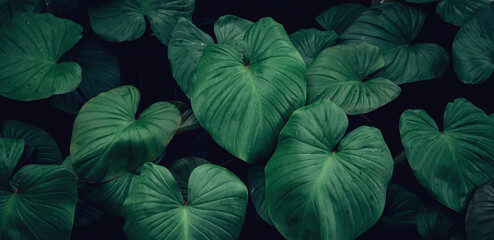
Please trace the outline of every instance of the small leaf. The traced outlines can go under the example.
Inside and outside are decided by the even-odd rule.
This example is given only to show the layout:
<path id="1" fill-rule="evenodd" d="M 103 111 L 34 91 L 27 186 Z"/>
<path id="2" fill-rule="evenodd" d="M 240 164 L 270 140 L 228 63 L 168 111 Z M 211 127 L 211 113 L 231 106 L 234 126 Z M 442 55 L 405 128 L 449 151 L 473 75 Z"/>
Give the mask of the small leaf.
<path id="1" fill-rule="evenodd" d="M 338 39 L 338 35 L 332 30 L 328 31 L 320 31 L 316 29 L 312 28 L 313 29 L 302 29 L 290 35 L 290 39 L 302 57 L 302 58 L 307 66 L 315 59 L 317 55 L 325 49 L 334 45 Z"/>

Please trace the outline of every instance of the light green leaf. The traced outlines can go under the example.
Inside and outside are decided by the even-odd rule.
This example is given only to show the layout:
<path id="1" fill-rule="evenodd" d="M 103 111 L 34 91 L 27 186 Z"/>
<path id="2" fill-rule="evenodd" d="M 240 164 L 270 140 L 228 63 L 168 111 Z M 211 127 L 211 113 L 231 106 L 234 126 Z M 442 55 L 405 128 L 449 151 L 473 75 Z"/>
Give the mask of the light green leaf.
<path id="1" fill-rule="evenodd" d="M 11 121 L 5 121 L 0 124 L 0 138 L 9 138 L 22 139 L 25 141 L 24 156 L 19 164 L 23 166 L 30 164 L 61 164 L 63 160 L 57 144 L 53 138 L 45 131 L 37 127 L 17 121 L 9 120 Z"/>
<path id="2" fill-rule="evenodd" d="M 141 167 L 144 163 L 155 160 L 162 152 L 175 133 L 180 123 L 180 112 L 172 103 L 158 102 L 152 105 L 140 114 L 139 118 L 135 117 L 140 96 L 137 89 L 127 85 L 105 92 L 90 100 L 82 107 L 74 122 L 70 152 L 74 168 L 81 179 L 95 182 L 109 180 Z"/>
<path id="3" fill-rule="evenodd" d="M 363 41 L 370 43 L 380 48 L 385 60 L 386 65 L 376 76 L 389 79 L 395 83 L 400 84 L 438 78 L 446 71 L 449 64 L 449 57 L 445 49 L 436 44 L 426 43 L 410 45 L 413 40 L 415 39 L 423 25 L 425 17 L 424 13 L 414 8 L 406 6 L 396 2 L 375 6 L 361 14 L 345 32 L 341 35 L 341 39 L 346 42 Z"/>
<path id="4" fill-rule="evenodd" d="M 345 3 L 347 4 L 342 4 L 331 8 L 318 15 L 315 20 L 325 29 L 328 30 L 334 30 L 340 36 L 353 22 L 358 16 L 367 9 L 367 8 L 359 4 L 351 3 Z"/>
<path id="5" fill-rule="evenodd" d="M 81 38 L 82 27 L 75 23 L 68 20 L 57 18 L 50 14 L 40 14 L 24 13 L 14 18 L 7 24 L 0 27 L 0 95 L 13 99 L 26 101 L 46 98 L 52 95 L 65 93 L 76 89 L 81 79 L 81 67 L 75 62 L 59 62 L 62 55 L 76 44 Z"/>
<path id="6" fill-rule="evenodd" d="M 214 43 L 213 39 L 207 34 L 202 31 L 191 22 L 184 18 L 180 18 L 171 36 L 168 47 L 168 58 L 170 62 L 172 73 L 175 80 L 186 96 L 190 98 L 191 93 L 193 89 L 192 80 L 198 62 L 201 57 L 206 46 Z"/>
<path id="7" fill-rule="evenodd" d="M 76 90 L 65 94 L 55 95 L 48 99 L 51 105 L 62 110 L 76 115 L 85 102 L 103 92 L 106 92 L 121 85 L 119 63 L 117 58 L 112 52 L 107 49 L 99 42 L 95 40 L 89 40 L 83 39 L 72 49 L 65 54 L 62 59 L 69 61 L 73 61 L 79 64 L 82 69 L 82 80 Z"/>
<path id="8" fill-rule="evenodd" d="M 312 28 L 313 29 L 302 29 L 290 35 L 290 39 L 302 57 L 306 65 L 309 65 L 320 52 L 329 47 L 334 46 L 339 36 L 332 30 L 328 31 L 320 31 L 316 29 Z"/>
<path id="9" fill-rule="evenodd" d="M 363 114 L 374 110 L 388 103 L 397 97 L 401 91 L 400 87 L 388 79 L 371 77 L 372 74 L 380 69 L 384 66 L 384 60 L 378 48 L 364 42 L 360 42 L 355 44 L 350 44 L 340 45 L 326 49 L 307 67 L 307 79 L 308 83 L 307 94 L 307 101 L 309 104 L 321 99 L 329 99 L 344 110 L 348 114 Z"/>
<path id="10" fill-rule="evenodd" d="M 167 45 L 174 28 L 179 18 L 182 17 L 190 19 L 194 11 L 195 5 L 195 0 L 186 0 L 182 1 L 172 0 L 115 0 L 96 4 L 89 7 L 89 17 L 91 25 L 95 33 L 105 40 L 114 42 L 131 41 L 140 38 L 145 31 L 146 27 L 145 17 L 149 20 L 150 26 L 155 35 L 163 44 Z"/>
<path id="11" fill-rule="evenodd" d="M 321 100 L 295 111 L 281 132 L 276 150 L 266 166 L 266 194 L 269 216 L 278 230 L 288 239 L 354 239 L 371 227 L 380 217 L 384 209 L 387 187 L 393 171 L 393 160 L 388 148 L 379 130 L 372 127 L 362 126 L 352 131 L 343 138 L 349 122 L 343 110 L 329 100 Z"/>
<path id="12" fill-rule="evenodd" d="M 494 70 L 494 55 L 492 54 L 494 51 L 494 28 L 493 24 L 485 24 L 494 21 L 494 7 L 487 11 L 481 10 L 467 23 L 458 31 L 453 43 L 453 60 L 454 70 L 458 78 L 463 82 L 469 84 L 477 84 L 486 81 L 492 74 Z"/>
<path id="13" fill-rule="evenodd" d="M 129 239 L 237 239 L 244 222 L 247 204 L 247 190 L 245 186 L 234 174 L 223 168 L 215 165 L 207 164 L 199 166 L 193 170 L 188 181 L 188 201 L 184 201 L 177 183 L 170 172 L 164 167 L 149 163 L 144 165 L 141 173 L 132 184 L 131 192 L 124 205 L 126 211 L 124 231 Z"/>
<path id="14" fill-rule="evenodd" d="M 494 0 L 443 0 L 438 3 L 436 10 L 437 14 L 445 21 L 454 25 L 458 26 L 462 26 L 470 20 L 474 16 L 477 9 L 481 9 L 487 7 L 492 2 L 494 2 Z M 490 25 L 489 23 L 484 25 Z"/>
<path id="15" fill-rule="evenodd" d="M 248 180 L 249 190 L 252 202 L 259 216 L 267 223 L 272 226 L 274 226 L 269 216 L 266 204 L 265 182 L 265 178 L 264 167 L 258 166 L 253 166 L 248 171 Z"/>
<path id="16" fill-rule="evenodd" d="M 59 165 L 37 165 L 33 164 L 23 167 L 13 175 L 13 172 L 18 162 L 24 148 L 24 140 L 20 139 L 16 139 L 0 138 L 0 239 L 68 239 L 71 233 L 77 196 L 75 180 L 72 174 L 63 167 Z"/>
<path id="17" fill-rule="evenodd" d="M 175 180 L 178 184 L 184 201 L 188 201 L 188 183 L 190 175 L 195 168 L 201 165 L 211 163 L 203 158 L 195 157 L 185 157 L 187 158 L 182 158 L 174 161 L 171 165 L 169 169 L 173 176 Z"/>
<path id="18" fill-rule="evenodd" d="M 401 139 L 406 151 L 409 163 L 418 181 L 442 203 L 453 210 L 464 211 L 470 194 L 474 189 L 494 176 L 494 122 L 480 109 L 476 107 L 465 99 L 456 99 L 453 103 L 449 103 L 446 108 L 443 122 L 444 130 L 440 130 L 432 118 L 424 110 L 406 110 L 400 117 L 400 129 Z"/>
<path id="19" fill-rule="evenodd" d="M 194 87 L 191 97 L 192 108 L 200 124 L 212 137 L 218 144 L 235 156 L 249 163 L 265 161 L 274 150 L 279 132 L 293 111 L 305 104 L 306 86 L 306 75 L 305 64 L 297 51 L 290 41 L 283 27 L 270 18 L 263 18 L 251 26 L 243 38 L 246 65 L 235 49 L 225 44 L 210 45 L 206 48 L 197 68 L 193 81 Z"/>

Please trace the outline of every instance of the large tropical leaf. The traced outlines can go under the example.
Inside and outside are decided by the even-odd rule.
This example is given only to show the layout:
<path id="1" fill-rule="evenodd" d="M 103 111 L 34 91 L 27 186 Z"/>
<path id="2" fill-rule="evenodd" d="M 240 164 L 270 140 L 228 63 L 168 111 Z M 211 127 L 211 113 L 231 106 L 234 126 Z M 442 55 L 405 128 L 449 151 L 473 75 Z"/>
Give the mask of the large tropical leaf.
<path id="1" fill-rule="evenodd" d="M 188 181 L 188 201 L 184 201 L 177 183 L 170 172 L 164 167 L 148 163 L 143 168 L 141 173 L 132 184 L 131 192 L 124 205 L 126 213 L 124 231 L 129 239 L 211 239 L 237 239 L 244 221 L 247 204 L 247 190 L 244 184 L 233 174 L 224 168 L 209 164 L 201 165 L 193 170 Z"/>
<path id="2" fill-rule="evenodd" d="M 254 166 L 248 170 L 248 181 L 250 196 L 253 204 L 259 216 L 267 223 L 272 226 L 274 226 L 269 216 L 268 211 L 266 205 L 265 180 L 265 176 L 264 167 L 260 166 Z"/>
<path id="3" fill-rule="evenodd" d="M 325 49 L 334 45 L 338 39 L 338 35 L 332 30 L 328 31 L 321 31 L 313 28 L 311 29 L 302 29 L 290 35 L 290 39 L 299 52 L 306 65 L 309 65 L 316 57 L 319 53 Z"/>
<path id="4" fill-rule="evenodd" d="M 18 0 L 14 1 L 10 0 L 0 0 L 0 26 L 8 22 L 12 18 L 17 15 L 24 12 L 35 13 L 41 12 L 45 6 L 44 0 Z"/>
<path id="5" fill-rule="evenodd" d="M 150 26 L 155 35 L 163 44 L 167 45 L 174 28 L 177 22 L 180 17 L 191 18 L 195 7 L 195 0 L 111 0 L 96 4 L 89 7 L 89 17 L 92 28 L 103 40 L 115 42 L 130 41 L 140 38 L 145 31 L 146 27 L 146 18 L 149 20 Z"/>
<path id="6" fill-rule="evenodd" d="M 457 26 L 462 26 L 470 20 L 474 16 L 477 9 L 481 9 L 487 7 L 490 2 L 494 2 L 493 0 L 443 0 L 438 3 L 436 10 L 437 14 L 440 15 L 443 20 L 449 23 L 453 24 Z M 485 25 L 490 25 L 489 23 Z"/>
<path id="7" fill-rule="evenodd" d="M 421 236 L 425 240 L 465 240 L 466 238 L 464 226 L 463 216 L 446 208 L 442 207 L 434 206 L 434 207 L 421 211 L 417 216 L 417 229 Z"/>
<path id="8" fill-rule="evenodd" d="M 247 162 L 265 161 L 274 150 L 278 134 L 293 111 L 305 104 L 306 86 L 306 71 L 304 62 L 295 48 L 290 41 L 283 27 L 270 18 L 263 18 L 251 26 L 243 38 L 246 65 L 235 49 L 225 44 L 210 45 L 206 48 L 197 68 L 193 81 L 194 87 L 191 97 L 192 108 L 201 126 L 208 131 L 214 140 L 221 146 L 237 157 Z"/>
<path id="9" fill-rule="evenodd" d="M 440 77 L 446 70 L 449 64 L 449 57 L 446 51 L 440 45 L 429 43 L 410 45 L 417 35 L 422 27 L 425 17 L 424 13 L 414 8 L 406 6 L 396 2 L 375 6 L 361 14 L 345 32 L 341 35 L 341 39 L 346 42 L 365 41 L 379 47 L 384 57 L 386 65 L 380 72 L 375 75 L 389 79 L 397 84 L 426 80 Z"/>
<path id="10" fill-rule="evenodd" d="M 266 194 L 269 216 L 278 230 L 288 239 L 354 239 L 371 227 L 380 217 L 384 208 L 387 188 L 393 169 L 393 160 L 386 144 L 379 130 L 372 127 L 362 126 L 352 131 L 343 138 L 348 125 L 347 117 L 341 109 L 329 100 L 321 100 L 295 111 L 281 132 L 276 150 L 266 166 Z"/>
<path id="11" fill-rule="evenodd" d="M 469 205 L 467 210 L 465 226 L 466 232 L 469 240 L 473 240 L 494 239 L 494 178 L 479 187 L 469 202 Z"/>
<path id="12" fill-rule="evenodd" d="M 101 94 L 87 102 L 82 108 L 76 118 L 74 124 L 70 149 L 73 166 L 80 178 L 93 182 L 109 180 L 117 177 L 131 170 L 141 167 L 143 163 L 155 160 L 162 152 L 175 133 L 180 123 L 181 114 L 173 104 L 164 102 L 159 102 L 152 105 L 140 114 L 139 119 L 135 117 L 140 96 L 138 90 L 131 86 L 123 86 Z"/>
<path id="13" fill-rule="evenodd" d="M 444 113 L 443 127 L 442 131 L 430 116 L 424 110 L 406 110 L 400 117 L 400 129 L 401 139 L 405 149 L 409 163 L 416 177 L 422 185 L 436 197 L 443 204 L 456 211 L 464 211 L 467 203 L 467 199 L 474 189 L 494 176 L 494 122 L 480 109 L 476 107 L 465 99 L 457 99 L 452 103 L 448 104 Z"/>
<path id="14" fill-rule="evenodd" d="M 342 4 L 331 8 L 318 15 L 315 20 L 325 29 L 328 30 L 334 30 L 340 36 L 353 22 L 358 16 L 367 9 L 367 8 L 359 4 L 351 3 L 345 3 L 347 4 Z"/>
<path id="15" fill-rule="evenodd" d="M 14 170 L 19 160 L 24 149 L 24 140 L 20 139 L 16 139 L 0 138 L 0 239 L 69 239 L 72 228 L 77 195 L 75 179 L 71 173 L 63 167 L 59 165 L 28 165 L 23 167 L 14 174 Z"/>
<path id="16" fill-rule="evenodd" d="M 453 60 L 454 70 L 458 78 L 464 83 L 473 84 L 481 83 L 487 80 L 492 74 L 494 70 L 494 28 L 493 24 L 485 24 L 494 21 L 494 8 L 489 8 L 488 11 L 483 10 L 479 10 L 475 17 L 462 27 L 458 32 L 453 43 Z"/>
<path id="17" fill-rule="evenodd" d="M 76 62 L 82 67 L 82 80 L 76 90 L 65 94 L 57 95 L 52 96 L 48 101 L 57 108 L 76 115 L 85 102 L 101 93 L 120 86 L 120 71 L 118 59 L 112 52 L 107 49 L 99 42 L 93 39 L 83 39 L 72 49 L 65 54 L 61 59 Z"/>
<path id="18" fill-rule="evenodd" d="M 344 110 L 348 114 L 363 114 L 374 110 L 393 100 L 400 94 L 401 90 L 399 86 L 387 79 L 369 77 L 385 65 L 384 60 L 378 48 L 365 42 L 361 42 L 356 44 L 350 44 L 340 45 L 326 49 L 308 66 L 307 73 L 308 88 L 307 89 L 307 102 L 312 103 L 320 99 L 329 99 Z"/>
<path id="19" fill-rule="evenodd" d="M 25 147 L 23 157 L 18 165 L 24 166 L 30 164 L 61 164 L 63 160 L 58 146 L 53 138 L 45 131 L 37 127 L 17 121 L 10 120 L 0 123 L 0 138 L 10 138 L 23 139 L 25 142 Z"/>
<path id="20" fill-rule="evenodd" d="M 76 89 L 81 79 L 81 67 L 75 62 L 59 62 L 62 55 L 76 44 L 81 38 L 82 27 L 75 23 L 68 20 L 57 18 L 50 14 L 41 14 L 23 13 L 13 19 L 7 24 L 0 27 L 0 95 L 13 99 L 26 101 L 46 98 L 52 95 L 65 93 Z"/>

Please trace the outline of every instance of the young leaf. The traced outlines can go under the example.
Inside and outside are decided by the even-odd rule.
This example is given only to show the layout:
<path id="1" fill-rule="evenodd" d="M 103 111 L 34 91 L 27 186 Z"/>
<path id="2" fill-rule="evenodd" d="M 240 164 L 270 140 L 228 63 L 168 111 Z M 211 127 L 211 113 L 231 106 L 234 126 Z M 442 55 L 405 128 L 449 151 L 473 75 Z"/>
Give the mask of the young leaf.
<path id="1" fill-rule="evenodd" d="M 143 168 L 141 173 L 132 184 L 130 195 L 126 200 L 124 206 L 126 214 L 124 230 L 128 239 L 237 239 L 244 221 L 247 204 L 247 190 L 244 184 L 233 174 L 224 168 L 210 164 L 201 165 L 193 170 L 188 181 L 188 201 L 184 201 L 177 183 L 170 172 L 164 167 L 148 163 Z"/>
<path id="2" fill-rule="evenodd" d="M 321 100 L 295 111 L 281 132 L 276 150 L 266 166 L 266 198 L 269 215 L 277 229 L 288 239 L 355 239 L 376 223 L 383 211 L 386 197 L 386 190 L 393 171 L 393 158 L 379 130 L 372 127 L 363 126 L 354 130 L 343 138 L 348 125 L 348 120 L 343 110 L 328 100 Z"/>
<path id="3" fill-rule="evenodd" d="M 375 75 L 377 76 L 388 79 L 398 84 L 438 78 L 445 72 L 449 64 L 449 55 L 440 45 L 429 43 L 410 45 L 417 35 L 422 27 L 425 18 L 424 13 L 414 8 L 408 7 L 396 2 L 375 6 L 362 13 L 346 31 L 341 35 L 341 39 L 346 42 L 363 41 L 370 43 L 380 48 L 385 60 L 386 66 Z"/>
<path id="4" fill-rule="evenodd" d="M 480 109 L 476 107 L 465 99 L 457 99 L 452 103 L 448 103 L 444 115 L 443 125 L 444 129 L 440 130 L 432 118 L 424 110 L 407 110 L 400 116 L 400 129 L 401 139 L 405 149 L 409 163 L 418 181 L 442 203 L 446 206 L 456 211 L 464 211 L 467 203 L 467 199 L 474 189 L 494 176 L 494 122 Z"/>
<path id="5" fill-rule="evenodd" d="M 308 84 L 307 93 L 307 101 L 309 104 L 321 99 L 329 99 L 344 110 L 348 114 L 363 114 L 374 110 L 386 104 L 394 99 L 399 95 L 401 91 L 400 87 L 388 79 L 380 78 L 376 78 L 366 79 L 372 74 L 384 66 L 384 60 L 378 48 L 364 42 L 341 45 L 325 49 L 307 68 L 307 80 Z"/>
<path id="6" fill-rule="evenodd" d="M 494 51 L 494 28 L 493 24 L 485 24 L 494 21 L 494 7 L 487 10 L 479 10 L 475 17 L 463 26 L 461 27 L 456 36 L 453 43 L 453 60 L 454 70 L 458 78 L 463 82 L 469 84 L 477 84 L 486 81 L 492 74 L 494 70 L 494 55 L 492 54 Z"/>
<path id="7" fill-rule="evenodd" d="M 112 0 L 97 4 L 89 7 L 89 17 L 91 25 L 95 33 L 105 40 L 114 42 L 131 41 L 140 38 L 145 31 L 146 27 L 146 18 L 148 19 L 152 30 L 156 36 L 163 44 L 167 45 L 170 37 L 177 22 L 180 17 L 189 18 L 192 16 L 195 6 L 195 0 L 186 0 L 182 1 L 168 0 Z"/>
<path id="8" fill-rule="evenodd" d="M 216 142 L 235 156 L 249 163 L 264 161 L 270 156 L 274 149 L 279 132 L 293 111 L 305 104 L 306 86 L 306 72 L 305 65 L 299 54 L 289 39 L 283 27 L 270 18 L 263 18 L 250 27 L 243 39 L 245 56 L 248 64 L 246 65 L 235 49 L 227 45 L 221 44 L 210 45 L 206 48 L 197 68 L 193 81 L 194 87 L 191 97 L 192 108 L 203 128 L 208 131 Z"/>
<path id="9" fill-rule="evenodd" d="M 75 62 L 59 62 L 61 56 L 78 42 L 81 38 L 82 27 L 75 23 L 68 20 L 58 18 L 50 14 L 41 14 L 23 13 L 13 19 L 7 24 L 0 27 L 0 72 L 0 95 L 17 100 L 28 101 L 46 98 L 52 95 L 69 92 L 77 88 L 81 79 L 81 67 Z"/>
<path id="10" fill-rule="evenodd" d="M 75 119 L 70 148 L 73 166 L 80 178 L 93 182 L 109 180 L 117 177 L 129 171 L 139 168 L 146 162 L 152 161 L 160 155 L 176 131 L 180 123 L 181 114 L 173 104 L 164 102 L 155 103 L 141 113 L 137 120 L 135 116 L 140 97 L 138 89 L 127 85 L 105 92 L 90 100 L 83 106 Z"/>
<path id="11" fill-rule="evenodd" d="M 325 29 L 328 30 L 333 30 L 339 35 L 343 34 L 345 31 L 361 13 L 363 13 L 367 8 L 359 4 L 349 3 L 345 3 L 347 4 L 342 4 L 331 8 L 318 15 L 315 20 Z"/>
<path id="12" fill-rule="evenodd" d="M 316 57 L 319 53 L 325 49 L 334 45 L 338 39 L 338 35 L 332 30 L 328 31 L 320 31 L 316 29 L 312 28 L 313 29 L 302 29 L 288 36 L 302 57 L 306 65 L 309 65 Z"/>

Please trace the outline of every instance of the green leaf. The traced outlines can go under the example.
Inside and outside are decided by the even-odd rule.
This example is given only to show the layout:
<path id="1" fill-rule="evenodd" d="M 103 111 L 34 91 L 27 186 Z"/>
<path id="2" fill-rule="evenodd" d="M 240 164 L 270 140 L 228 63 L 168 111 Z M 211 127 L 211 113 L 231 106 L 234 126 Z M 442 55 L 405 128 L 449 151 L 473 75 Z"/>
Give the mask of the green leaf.
<path id="1" fill-rule="evenodd" d="M 494 25 L 485 23 L 494 21 L 494 8 L 490 8 L 489 11 L 480 10 L 475 16 L 458 31 L 453 43 L 453 60 L 454 70 L 458 78 L 463 82 L 469 84 L 476 84 L 484 82 L 491 76 L 494 70 L 494 56 L 492 53 L 494 50 Z"/>
<path id="2" fill-rule="evenodd" d="M 158 102 L 152 105 L 140 114 L 139 119 L 135 117 L 140 96 L 137 89 L 127 85 L 105 92 L 90 100 L 82 107 L 74 122 L 70 150 L 74 168 L 81 179 L 95 182 L 113 179 L 127 172 L 141 167 L 144 163 L 155 160 L 162 152 L 175 133 L 180 123 L 180 112 L 172 103 Z"/>
<path id="3" fill-rule="evenodd" d="M 389 79 L 397 84 L 401 84 L 405 83 L 438 78 L 446 71 L 449 64 L 449 57 L 445 49 L 436 44 L 426 43 L 410 45 L 413 40 L 415 39 L 423 25 L 425 17 L 424 13 L 414 8 L 406 6 L 396 2 L 374 6 L 360 15 L 346 31 L 341 35 L 341 39 L 346 42 L 363 41 L 370 43 L 380 48 L 385 60 L 386 65 L 376 76 Z"/>
<path id="4" fill-rule="evenodd" d="M 75 212 L 74 223 L 74 227 L 82 227 L 92 223 L 102 217 L 104 213 L 98 209 L 92 206 L 86 202 L 80 199 L 77 199 L 77 202 Z"/>
<path id="5" fill-rule="evenodd" d="M 203 52 L 207 45 L 215 43 L 210 36 L 199 29 L 190 21 L 184 18 L 180 18 L 171 36 L 168 47 L 168 57 L 171 67 L 173 76 L 175 80 L 185 94 L 189 99 L 193 88 L 192 83 L 192 79 L 195 72 L 197 64 L 203 53 Z"/>
<path id="6" fill-rule="evenodd" d="M 494 235 L 494 178 L 479 187 L 475 192 L 469 203 L 468 209 L 466 215 L 465 229 L 469 240 L 473 240 L 492 239 Z"/>
<path id="7" fill-rule="evenodd" d="M 441 1 L 439 0 L 406 0 L 407 2 L 416 3 L 429 3 Z"/>
<path id="8" fill-rule="evenodd" d="M 216 43 L 229 45 L 235 49 L 242 58 L 244 57 L 243 41 L 242 41 L 247 30 L 252 26 L 253 22 L 231 15 L 226 15 L 221 17 L 215 22 L 214 29 L 215 35 L 218 42 Z"/>
<path id="9" fill-rule="evenodd" d="M 253 166 L 248 171 L 248 180 L 249 190 L 252 202 L 259 216 L 267 223 L 272 226 L 274 226 L 269 216 L 268 211 L 266 204 L 265 180 L 264 167 L 258 166 Z"/>
<path id="10" fill-rule="evenodd" d="M 145 18 L 149 19 L 150 26 L 155 35 L 163 44 L 167 45 L 174 28 L 179 18 L 182 17 L 190 19 L 194 11 L 195 4 L 195 0 L 186 0 L 182 1 L 170 0 L 114 0 L 96 4 L 89 7 L 89 17 L 91 25 L 95 33 L 99 35 L 103 40 L 114 42 L 130 41 L 135 40 L 141 37 L 145 31 L 146 27 L 146 22 Z"/>
<path id="11" fill-rule="evenodd" d="M 0 26 L 8 22 L 12 18 L 24 12 L 33 13 L 37 13 L 42 12 L 45 6 L 45 2 L 42 0 L 0 0 Z"/>
<path id="12" fill-rule="evenodd" d="M 22 154 L 24 147 L 24 140 L 20 139 L 16 139 L 0 138 L 0 239 L 69 239 L 72 228 L 77 194 L 75 180 L 72 174 L 60 165 L 33 165 L 24 166 L 12 176 L 14 170 Z"/>
<path id="13" fill-rule="evenodd" d="M 334 46 L 339 36 L 332 30 L 328 31 L 320 31 L 316 29 L 312 28 L 313 29 L 302 29 L 290 35 L 290 39 L 302 57 L 306 65 L 309 65 L 320 52 L 329 47 Z"/>
<path id="14" fill-rule="evenodd" d="M 343 138 L 349 122 L 343 110 L 329 100 L 321 100 L 295 111 L 281 132 L 276 150 L 265 167 L 267 205 L 270 217 L 277 229 L 288 239 L 355 239 L 377 222 L 384 209 L 387 187 L 393 171 L 393 160 L 388 148 L 379 130 L 372 127 L 362 126 L 352 131 Z"/>
<path id="15" fill-rule="evenodd" d="M 205 164 L 194 169 L 189 177 L 188 191 L 189 201 L 183 201 L 180 190 L 171 173 L 164 167 L 149 163 L 144 165 L 141 174 L 132 184 L 131 192 L 124 205 L 126 211 L 124 231 L 129 239 L 237 239 L 244 221 L 247 204 L 247 190 L 245 186 L 234 174 L 223 168 L 215 165 Z"/>
<path id="16" fill-rule="evenodd" d="M 181 118 L 181 122 L 177 131 L 177 133 L 179 133 L 195 129 L 200 128 L 200 125 L 197 119 L 194 114 L 190 105 L 183 102 L 177 101 L 173 101 L 172 103 L 179 109 L 182 114 Z"/>
<path id="17" fill-rule="evenodd" d="M 435 207 L 422 211 L 417 215 L 417 229 L 421 236 L 425 240 L 465 240 L 466 238 L 464 228 L 463 216 L 446 208 L 440 207 Z"/>
<path id="18" fill-rule="evenodd" d="M 24 166 L 30 164 L 61 164 L 63 160 L 58 146 L 53 138 L 45 131 L 37 127 L 17 121 L 9 120 L 11 121 L 5 121 L 0 124 L 0 138 L 10 138 L 23 139 L 25 142 L 25 147 L 23 151 L 24 158 L 21 158 L 20 166 Z"/>
<path id="19" fill-rule="evenodd" d="M 283 27 L 270 18 L 263 18 L 251 26 L 245 35 L 243 41 L 247 66 L 234 48 L 224 44 L 210 45 L 206 48 L 197 68 L 193 81 L 194 87 L 191 97 L 192 108 L 200 124 L 212 137 L 218 144 L 235 156 L 249 163 L 264 161 L 269 157 L 274 150 L 279 132 L 293 111 L 305 104 L 306 86 L 306 74 L 305 65 L 299 54 L 290 41 Z"/>
<path id="20" fill-rule="evenodd" d="M 359 4 L 351 3 L 345 3 L 347 4 L 342 4 L 331 8 L 318 15 L 315 20 L 325 29 L 328 30 L 334 30 L 339 36 L 352 24 L 354 20 L 364 12 L 367 8 Z"/>
<path id="21" fill-rule="evenodd" d="M 442 203 L 446 206 L 457 211 L 464 211 L 470 194 L 474 189 L 494 176 L 494 122 L 480 109 L 476 107 L 465 99 L 460 98 L 448 104 L 444 113 L 444 118 L 443 122 L 444 130 L 440 130 L 432 118 L 424 110 L 407 110 L 400 116 L 400 129 L 401 139 L 405 149 L 409 163 L 418 181 Z"/>
<path id="22" fill-rule="evenodd" d="M 470 20 L 474 16 L 477 9 L 481 9 L 486 7 L 492 2 L 494 2 L 494 0 L 443 0 L 438 3 L 436 10 L 436 13 L 445 21 L 454 25 L 458 26 L 462 26 Z M 484 25 L 489 25 L 488 23 Z"/>
<path id="23" fill-rule="evenodd" d="M 174 161 L 171 165 L 169 169 L 173 176 L 175 180 L 178 184 L 184 201 L 188 201 L 188 183 L 190 175 L 195 168 L 201 165 L 210 163 L 208 161 L 202 158 L 196 157 L 189 157 L 185 158 L 182 158 Z"/>
<path id="24" fill-rule="evenodd" d="M 99 94 L 110 90 L 121 85 L 119 63 L 117 58 L 112 52 L 107 49 L 99 42 L 95 40 L 89 40 L 83 39 L 72 49 L 65 54 L 62 59 L 69 61 L 73 61 L 79 64 L 82 69 L 82 80 L 76 90 L 62 95 L 55 95 L 47 100 L 55 107 L 72 114 L 76 115 L 85 102 L 91 98 L 95 97 Z"/>
<path id="25" fill-rule="evenodd" d="M 329 99 L 344 110 L 348 114 L 363 114 L 374 110 L 388 103 L 397 97 L 401 91 L 400 87 L 388 79 L 371 77 L 372 74 L 384 66 L 384 60 L 378 48 L 364 42 L 360 42 L 355 44 L 350 44 L 340 45 L 326 49 L 307 67 L 307 102 L 312 103 L 321 99 Z"/>
<path id="26" fill-rule="evenodd" d="M 38 14 L 24 13 L 14 18 L 7 24 L 0 27 L 0 95 L 13 99 L 26 101 L 46 98 L 52 95 L 65 93 L 76 89 L 81 79 L 81 67 L 75 62 L 59 62 L 61 56 L 78 42 L 81 38 L 82 27 L 75 23 L 68 20 L 57 18 L 50 14 Z"/>

